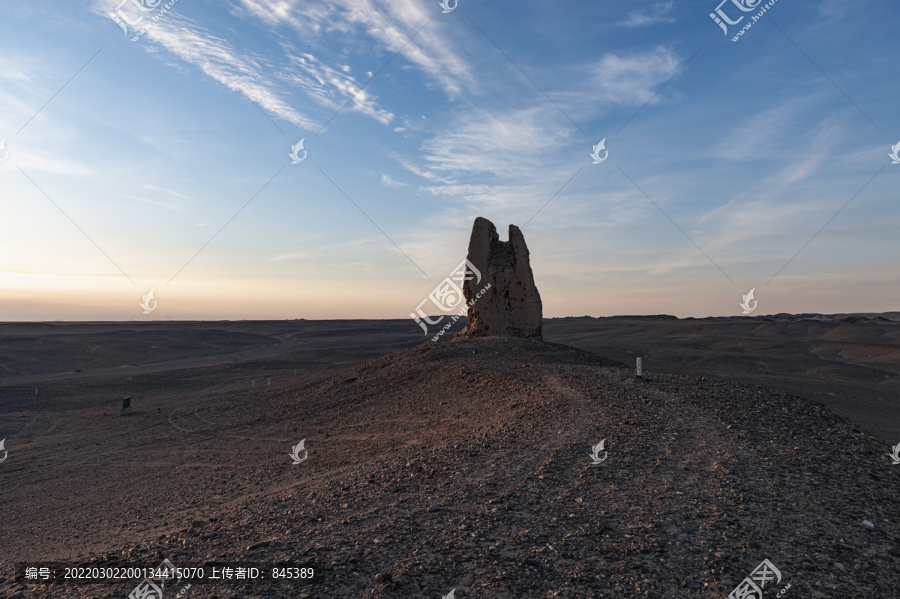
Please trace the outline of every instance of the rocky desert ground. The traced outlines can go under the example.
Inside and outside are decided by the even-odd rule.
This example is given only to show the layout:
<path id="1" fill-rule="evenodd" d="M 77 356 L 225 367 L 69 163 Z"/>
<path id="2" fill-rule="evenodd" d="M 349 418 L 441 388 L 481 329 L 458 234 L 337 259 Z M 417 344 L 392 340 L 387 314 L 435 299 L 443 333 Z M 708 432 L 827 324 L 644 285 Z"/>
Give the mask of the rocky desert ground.
<path id="1" fill-rule="evenodd" d="M 86 565 L 259 563 L 303 565 L 314 568 L 314 580 L 202 583 L 166 587 L 165 597 L 209 598 L 452 597 L 728 597 L 766 558 L 781 577 L 766 581 L 764 597 L 900 597 L 900 505 L 895 498 L 900 472 L 887 454 L 898 439 L 898 331 L 892 315 L 880 317 L 831 317 L 683 320 L 644 318 L 544 320 L 544 342 L 524 339 L 449 339 L 427 343 L 412 321 L 159 322 L 137 323 L 10 323 L 0 325 L 0 434 L 9 457 L 0 465 L 0 598 L 127 597 L 137 583 L 42 585 L 13 579 L 13 565 L 25 561 L 73 562 Z M 308 458 L 294 465 L 289 453 L 303 439 Z M 646 376 L 634 377 L 633 358 L 645 355 Z M 132 396 L 133 414 L 119 415 L 123 396 Z M 604 439 L 601 464 L 588 454 Z"/>

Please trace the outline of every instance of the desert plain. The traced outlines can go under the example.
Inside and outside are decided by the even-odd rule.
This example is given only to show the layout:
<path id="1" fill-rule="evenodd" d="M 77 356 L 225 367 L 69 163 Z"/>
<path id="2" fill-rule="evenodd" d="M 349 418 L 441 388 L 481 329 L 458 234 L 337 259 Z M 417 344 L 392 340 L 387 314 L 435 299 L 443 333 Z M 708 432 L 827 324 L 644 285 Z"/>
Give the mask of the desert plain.
<path id="1" fill-rule="evenodd" d="M 765 598 L 900 597 L 900 471 L 888 454 L 900 440 L 900 313 L 852 315 L 783 315 L 715 319 L 644 317 L 544 319 L 543 340 L 491 338 L 429 340 L 411 320 L 70 323 L 0 323 L 0 432 L 8 456 L 0 465 L 0 594 L 1 598 L 127 597 L 136 584 L 39 584 L 14 578 L 15 563 L 43 561 L 93 565 L 253 563 L 309 565 L 313 580 L 208 582 L 165 589 L 165 596 L 198 598 L 407 597 L 503 598 L 574 597 L 726 597 L 766 558 L 781 575 L 764 589 Z M 288 454 L 303 439 L 308 457 L 297 465 Z M 606 458 L 598 464 L 588 454 L 603 439 Z M 119 415 L 125 396 L 131 396 L 132 414 Z M 643 356 L 644 377 L 635 377 L 634 360 Z"/>

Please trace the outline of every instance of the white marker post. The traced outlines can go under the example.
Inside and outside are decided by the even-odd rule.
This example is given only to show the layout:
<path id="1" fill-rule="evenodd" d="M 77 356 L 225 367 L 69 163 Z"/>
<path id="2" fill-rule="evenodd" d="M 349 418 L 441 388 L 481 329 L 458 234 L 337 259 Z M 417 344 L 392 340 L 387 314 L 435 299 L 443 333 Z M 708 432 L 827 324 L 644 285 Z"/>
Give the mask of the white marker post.
<path id="1" fill-rule="evenodd" d="M 637 357 L 636 360 L 636 377 L 642 377 L 643 373 L 642 362 L 642 357 Z"/>
<path id="2" fill-rule="evenodd" d="M 122 408 L 120 413 L 122 416 L 127 415 L 132 413 L 132 409 L 130 404 L 131 402 L 131 396 L 128 396 L 122 399 Z"/>

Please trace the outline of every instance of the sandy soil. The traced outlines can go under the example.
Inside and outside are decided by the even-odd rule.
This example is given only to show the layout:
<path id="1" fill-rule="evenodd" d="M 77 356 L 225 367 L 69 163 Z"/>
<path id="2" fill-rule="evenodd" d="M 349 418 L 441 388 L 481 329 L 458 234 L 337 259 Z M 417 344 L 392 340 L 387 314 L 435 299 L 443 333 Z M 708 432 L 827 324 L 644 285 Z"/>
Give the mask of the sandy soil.
<path id="1" fill-rule="evenodd" d="M 23 560 L 74 560 L 97 564 L 236 561 L 306 563 L 316 568 L 315 582 L 195 584 L 184 597 L 443 597 L 455 588 L 455 597 L 724 597 L 766 557 L 780 569 L 782 597 L 900 597 L 900 508 L 893 498 L 900 474 L 891 464 L 885 439 L 813 402 L 777 388 L 777 376 L 760 387 L 721 381 L 711 376 L 662 373 L 687 354 L 692 369 L 703 369 L 702 348 L 683 349 L 693 343 L 717 344 L 708 371 L 727 378 L 727 354 L 741 356 L 740 345 L 763 354 L 785 334 L 760 328 L 735 333 L 658 330 L 656 345 L 633 340 L 653 337 L 652 323 L 606 331 L 549 320 L 546 339 L 583 335 L 571 343 L 604 343 L 608 351 L 592 353 L 554 344 L 508 340 L 449 341 L 419 346 L 422 332 L 405 321 L 289 322 L 0 325 L 0 427 L 10 457 L 0 465 L 0 511 L 3 515 L 0 597 L 125 597 L 134 585 L 40 586 L 12 581 L 11 562 Z M 855 333 L 836 322 L 830 331 L 811 328 L 783 343 L 782 352 L 814 365 L 799 372 L 858 364 L 892 373 L 893 325 Z M 648 356 L 649 376 L 642 380 L 604 356 L 630 360 L 636 353 Z M 605 437 L 608 460 L 593 467 L 588 448 Z M 295 466 L 287 453 L 303 438 L 310 458 Z M 855 347 L 855 353 L 813 351 L 827 341 Z M 135 414 L 118 416 L 119 400 L 132 395 Z M 897 405 L 885 386 L 885 418 Z M 778 373 L 803 389 L 809 381 Z"/>

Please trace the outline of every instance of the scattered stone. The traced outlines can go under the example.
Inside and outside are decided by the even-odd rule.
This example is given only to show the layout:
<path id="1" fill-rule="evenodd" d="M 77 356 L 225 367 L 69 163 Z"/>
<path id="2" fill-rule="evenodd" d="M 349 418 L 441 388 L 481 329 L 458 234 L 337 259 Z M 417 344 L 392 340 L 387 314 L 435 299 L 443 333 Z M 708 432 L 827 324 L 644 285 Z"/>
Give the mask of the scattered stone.
<path id="1" fill-rule="evenodd" d="M 394 584 L 406 584 L 410 582 L 411 578 L 405 570 L 401 570 L 399 572 L 392 574 L 391 579 Z"/>
<path id="2" fill-rule="evenodd" d="M 262 548 L 271 546 L 269 541 L 263 541 L 254 544 L 247 547 L 246 551 L 251 551 Z"/>

